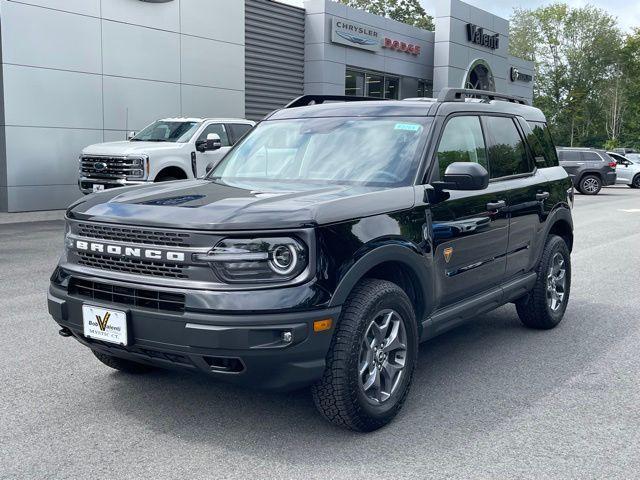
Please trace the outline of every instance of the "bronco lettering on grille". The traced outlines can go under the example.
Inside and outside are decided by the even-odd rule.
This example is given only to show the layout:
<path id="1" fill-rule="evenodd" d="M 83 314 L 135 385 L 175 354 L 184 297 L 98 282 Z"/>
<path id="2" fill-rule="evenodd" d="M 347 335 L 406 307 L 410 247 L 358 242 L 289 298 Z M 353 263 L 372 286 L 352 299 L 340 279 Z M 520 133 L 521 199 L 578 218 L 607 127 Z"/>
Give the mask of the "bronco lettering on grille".
<path id="1" fill-rule="evenodd" d="M 163 260 L 177 262 L 185 262 L 185 254 L 181 252 L 166 251 L 153 249 L 149 249 L 138 247 L 130 247 L 77 240 L 75 243 L 76 248 L 81 251 L 93 252 L 123 257 L 151 259 L 152 260 Z"/>

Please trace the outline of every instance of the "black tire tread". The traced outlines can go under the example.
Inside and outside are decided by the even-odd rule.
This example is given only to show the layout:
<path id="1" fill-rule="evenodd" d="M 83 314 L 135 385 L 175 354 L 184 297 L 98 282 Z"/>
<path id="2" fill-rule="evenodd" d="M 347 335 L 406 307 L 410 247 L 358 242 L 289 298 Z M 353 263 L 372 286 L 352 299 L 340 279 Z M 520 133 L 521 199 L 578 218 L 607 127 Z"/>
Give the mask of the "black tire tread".
<path id="1" fill-rule="evenodd" d="M 561 315 L 555 319 L 550 313 L 547 305 L 546 292 L 546 275 L 548 266 L 553 254 L 557 251 L 558 248 L 564 251 L 566 260 L 570 258 L 569 249 L 563 238 L 556 235 L 550 235 L 547 240 L 541 259 L 536 269 L 537 277 L 535 285 L 533 289 L 529 294 L 515 302 L 518 315 L 522 323 L 529 328 L 540 329 L 551 329 L 557 326 L 560 322 L 566 308 L 566 301 Z M 568 280 L 567 301 L 568 303 L 570 292 L 570 263 L 567 270 Z"/>
<path id="2" fill-rule="evenodd" d="M 409 365 L 409 379 L 406 387 L 390 414 L 383 420 L 375 420 L 365 414 L 359 404 L 357 387 L 350 379 L 349 365 L 354 361 L 358 361 L 359 349 L 354 347 L 353 341 L 360 338 L 360 331 L 362 326 L 361 313 L 378 297 L 389 293 L 400 296 L 412 312 L 413 307 L 405 292 L 398 285 L 385 280 L 365 279 L 355 287 L 343 307 L 341 318 L 333 337 L 326 359 L 326 367 L 321 379 L 312 386 L 311 391 L 316 407 L 324 418 L 336 425 L 363 432 L 375 430 L 389 422 L 401 408 L 405 401 L 411 385 L 417 354 L 413 359 L 413 365 Z M 415 322 L 415 317 L 410 320 Z"/>

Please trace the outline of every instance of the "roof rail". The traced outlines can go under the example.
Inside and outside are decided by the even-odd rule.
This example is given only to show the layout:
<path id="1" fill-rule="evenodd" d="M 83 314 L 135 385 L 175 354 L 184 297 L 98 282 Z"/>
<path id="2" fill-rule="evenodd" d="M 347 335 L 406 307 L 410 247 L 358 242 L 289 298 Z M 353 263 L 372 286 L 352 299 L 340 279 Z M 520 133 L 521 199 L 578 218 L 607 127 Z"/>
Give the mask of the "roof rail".
<path id="1" fill-rule="evenodd" d="M 321 104 L 327 101 L 344 102 L 371 101 L 378 101 L 383 99 L 379 98 L 359 96 L 331 95 L 303 95 L 293 100 L 283 108 L 287 109 L 312 105 Z"/>
<path id="2" fill-rule="evenodd" d="M 445 88 L 440 93 L 437 100 L 440 102 L 462 102 L 466 100 L 466 98 L 481 98 L 490 101 L 498 99 L 520 104 L 525 105 L 529 105 L 529 102 L 525 99 L 521 97 L 505 94 L 489 91 L 471 89 L 453 88 Z"/>

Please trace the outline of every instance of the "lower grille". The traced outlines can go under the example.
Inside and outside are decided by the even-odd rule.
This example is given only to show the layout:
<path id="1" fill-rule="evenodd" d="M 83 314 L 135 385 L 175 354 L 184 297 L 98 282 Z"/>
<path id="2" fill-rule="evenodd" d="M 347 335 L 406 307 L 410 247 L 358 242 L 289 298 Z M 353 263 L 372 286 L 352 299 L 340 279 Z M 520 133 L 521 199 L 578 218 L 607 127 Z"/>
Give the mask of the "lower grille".
<path id="1" fill-rule="evenodd" d="M 133 306 L 160 311 L 183 312 L 185 307 L 185 295 L 173 293 L 120 286 L 80 279 L 75 278 L 71 278 L 69 284 L 69 294 L 93 300 Z"/>
<path id="2" fill-rule="evenodd" d="M 94 268 L 119 272 L 167 278 L 183 279 L 189 277 L 184 271 L 184 267 L 180 264 L 165 262 L 157 262 L 134 259 L 127 259 L 105 255 L 87 252 L 78 252 L 78 264 Z"/>

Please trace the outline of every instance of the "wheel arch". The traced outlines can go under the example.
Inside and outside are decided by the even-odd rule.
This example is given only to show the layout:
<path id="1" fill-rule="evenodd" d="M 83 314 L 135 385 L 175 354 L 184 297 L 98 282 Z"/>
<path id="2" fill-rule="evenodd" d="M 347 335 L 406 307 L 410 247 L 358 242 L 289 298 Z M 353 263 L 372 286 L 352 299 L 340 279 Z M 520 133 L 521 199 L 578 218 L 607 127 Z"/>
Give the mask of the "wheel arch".
<path id="1" fill-rule="evenodd" d="M 338 306 L 343 304 L 351 292 L 362 279 L 373 278 L 391 281 L 403 289 L 413 304 L 419 329 L 423 320 L 431 310 L 433 303 L 433 298 L 431 276 L 431 264 L 425 261 L 425 257 L 408 246 L 395 244 L 381 246 L 367 253 L 355 262 L 339 282 L 329 306 Z"/>
<path id="2" fill-rule="evenodd" d="M 169 176 L 174 177 L 178 179 L 185 179 L 189 178 L 187 173 L 181 167 L 173 165 L 169 165 L 162 168 L 156 175 L 154 179 L 154 182 L 163 177 L 164 176 Z"/>
<path id="3" fill-rule="evenodd" d="M 547 218 L 545 228 L 541 237 L 542 241 L 538 244 L 537 248 L 536 263 L 536 267 L 540 260 L 549 235 L 557 235 L 563 238 L 567 244 L 570 252 L 572 251 L 574 242 L 573 227 L 573 221 L 570 209 L 566 205 L 555 209 Z"/>

